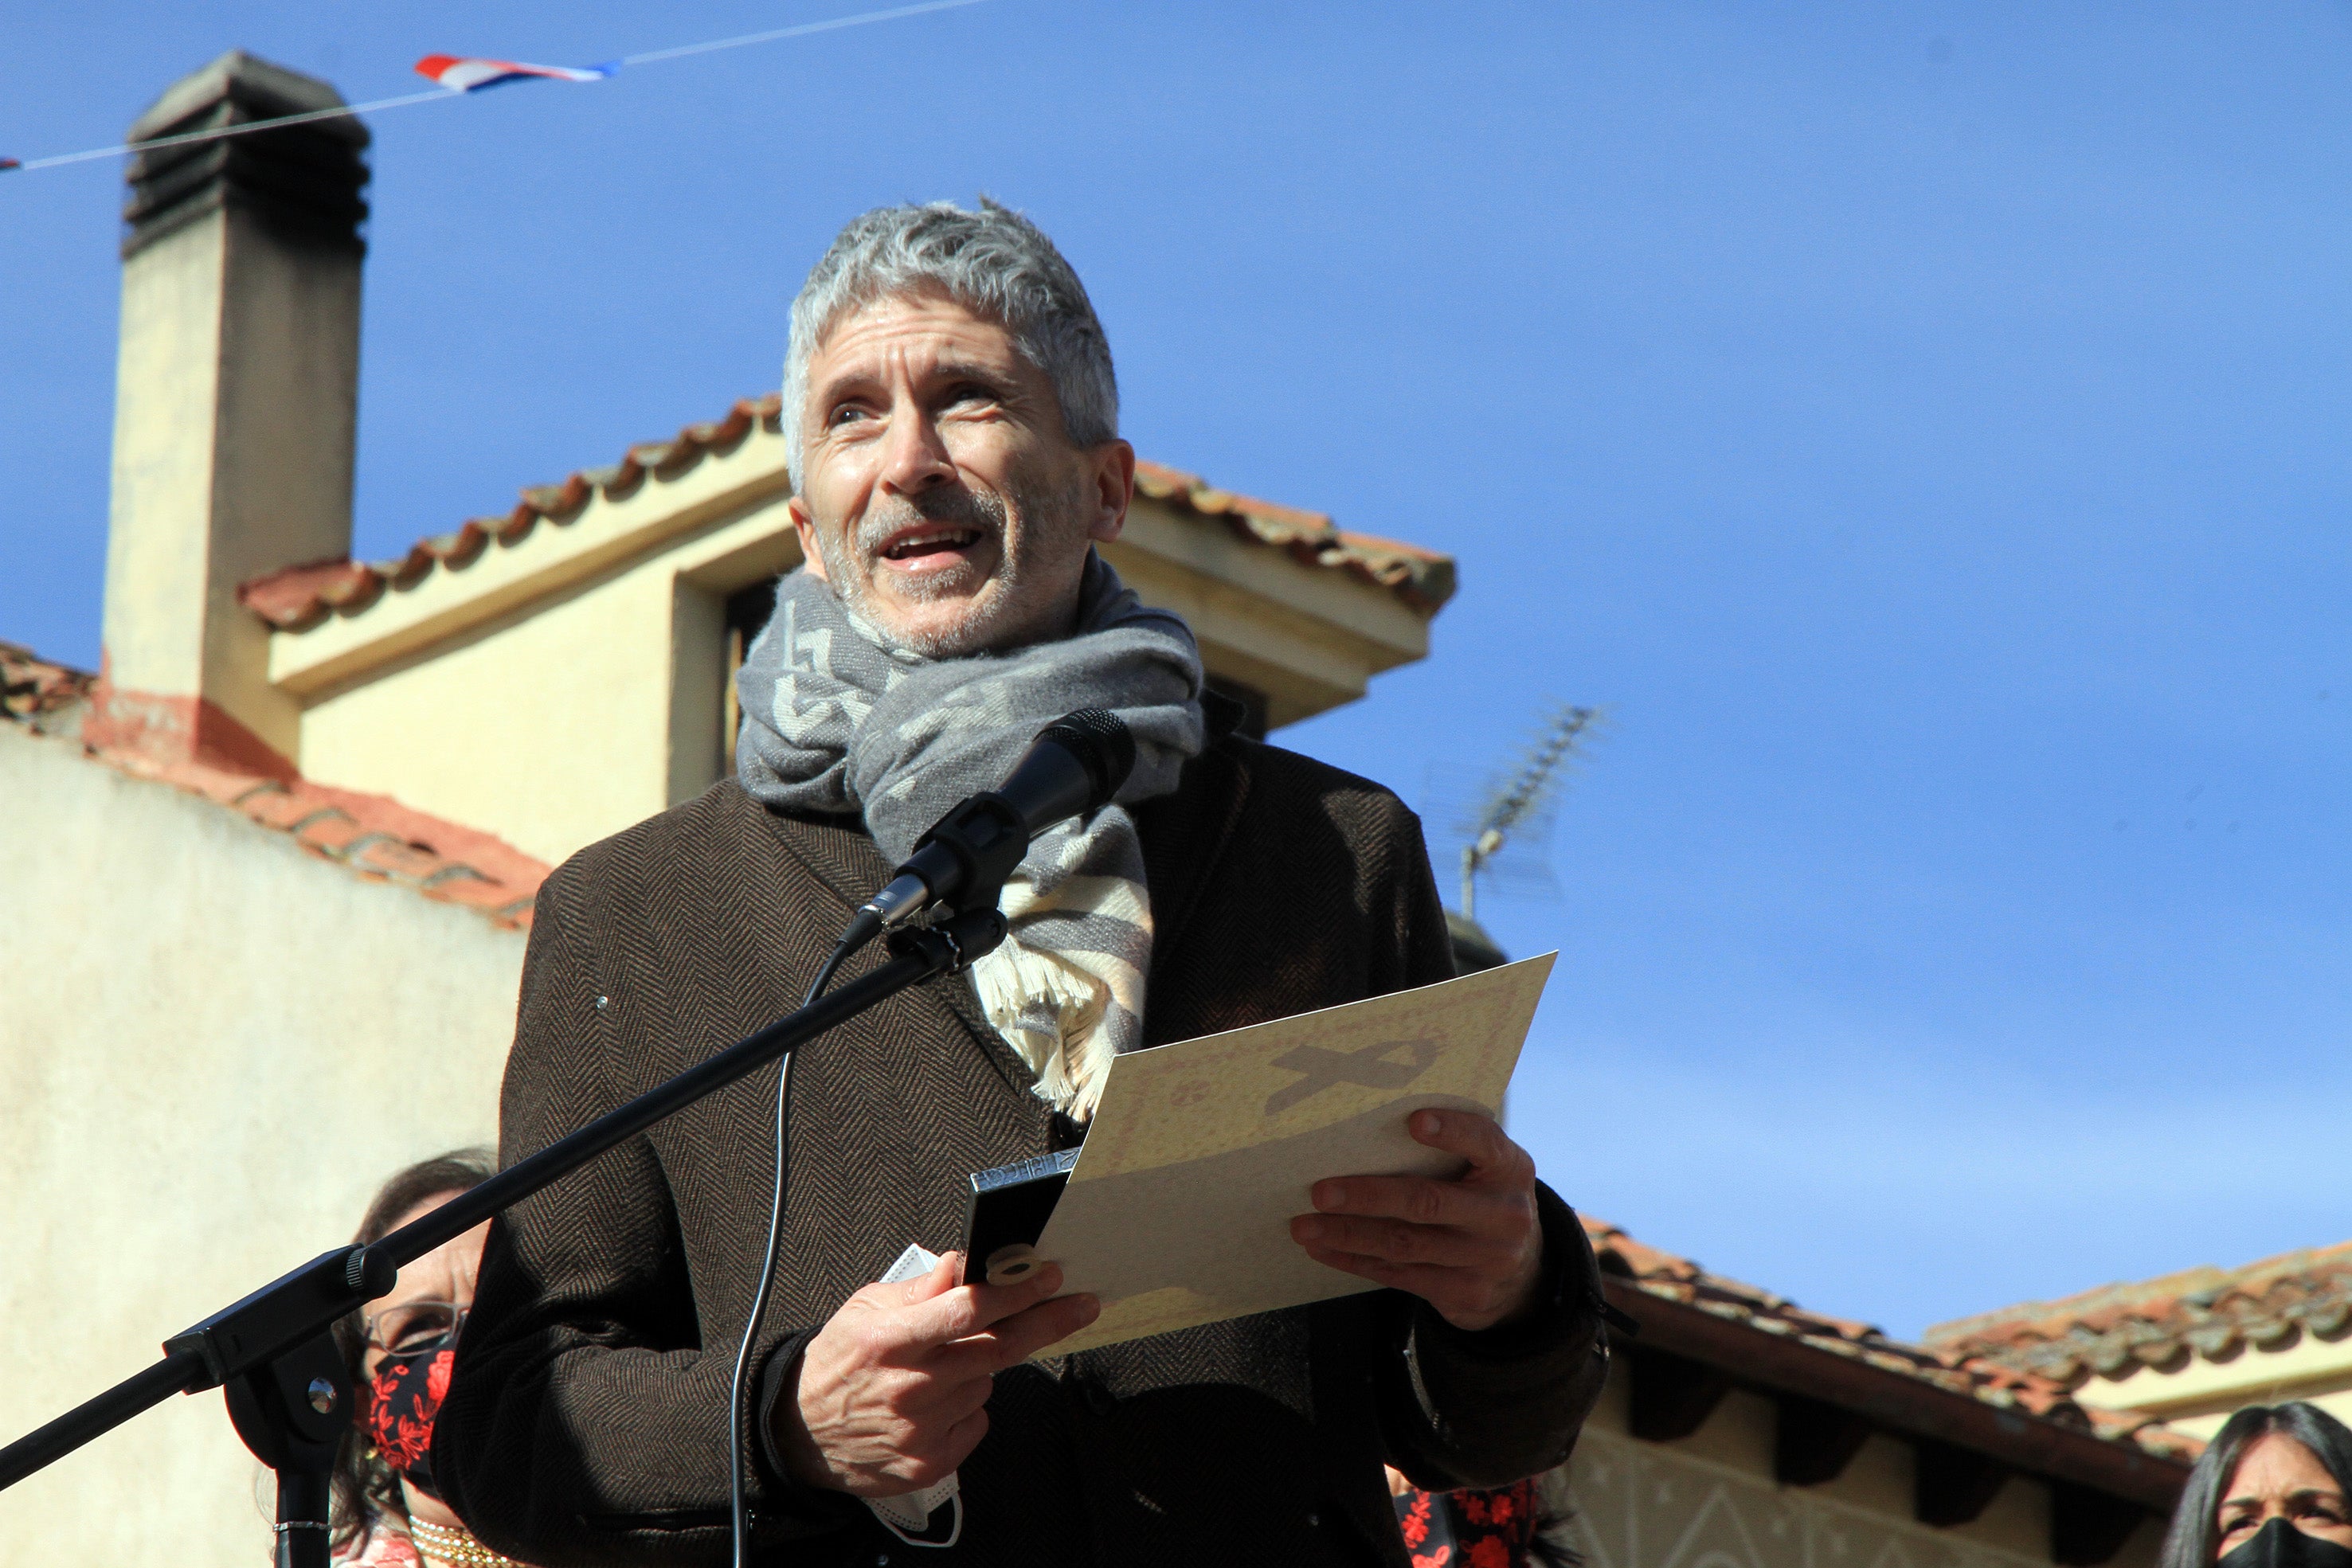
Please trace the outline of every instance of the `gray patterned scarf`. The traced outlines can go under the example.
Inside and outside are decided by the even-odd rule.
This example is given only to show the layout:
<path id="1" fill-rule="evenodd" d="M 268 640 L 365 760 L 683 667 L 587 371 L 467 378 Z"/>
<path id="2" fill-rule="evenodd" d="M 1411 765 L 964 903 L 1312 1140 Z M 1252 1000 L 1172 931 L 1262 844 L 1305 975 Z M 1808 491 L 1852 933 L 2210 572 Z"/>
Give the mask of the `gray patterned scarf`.
<path id="1" fill-rule="evenodd" d="M 845 607 L 827 584 L 800 570 L 780 580 L 775 611 L 736 677 L 743 720 L 736 749 L 739 780 L 756 800 L 779 810 L 861 815 L 886 858 L 902 862 L 926 830 L 967 795 L 999 786 L 1045 724 L 1079 706 L 1106 706 L 1127 722 L 1137 742 L 1137 765 L 1109 808 L 1041 833 L 1002 895 L 1012 935 L 971 971 L 987 1018 L 1036 1073 L 1036 1093 L 1077 1120 L 1091 1117 L 1111 1056 L 1139 1046 L 1153 934 L 1140 841 L 1126 805 L 1172 791 L 1183 763 L 1203 747 L 1202 671 L 1193 636 L 1178 616 L 1144 607 L 1106 562 L 1089 552 L 1074 636 L 1002 653 L 934 660 L 896 647 Z"/>

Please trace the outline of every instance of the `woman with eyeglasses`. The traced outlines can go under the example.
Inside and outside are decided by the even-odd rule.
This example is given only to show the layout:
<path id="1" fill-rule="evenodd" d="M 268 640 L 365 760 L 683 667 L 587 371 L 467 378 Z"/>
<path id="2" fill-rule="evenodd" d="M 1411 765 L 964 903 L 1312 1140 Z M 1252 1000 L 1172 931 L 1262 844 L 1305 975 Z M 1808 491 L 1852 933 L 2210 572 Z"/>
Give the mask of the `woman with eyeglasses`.
<path id="1" fill-rule="evenodd" d="M 2159 1559 L 2161 1568 L 2352 1568 L 2352 1429 L 2315 1405 L 2299 1401 L 2241 1409 L 2223 1426 L 2195 1465 L 2175 1511 Z"/>
<path id="2" fill-rule="evenodd" d="M 403 1268 L 393 1290 L 337 1325 L 336 1337 L 357 1391 L 355 1429 L 343 1440 L 333 1477 L 333 1562 L 344 1568 L 488 1568 L 514 1562 L 477 1542 L 435 1487 L 430 1466 L 431 1426 L 448 1385 L 457 1333 L 471 1305 L 488 1225 L 476 1228 Z M 436 1207 L 495 1171 L 489 1153 L 467 1149 L 423 1162 L 392 1176 L 373 1200 L 354 1240 L 369 1244 Z"/>

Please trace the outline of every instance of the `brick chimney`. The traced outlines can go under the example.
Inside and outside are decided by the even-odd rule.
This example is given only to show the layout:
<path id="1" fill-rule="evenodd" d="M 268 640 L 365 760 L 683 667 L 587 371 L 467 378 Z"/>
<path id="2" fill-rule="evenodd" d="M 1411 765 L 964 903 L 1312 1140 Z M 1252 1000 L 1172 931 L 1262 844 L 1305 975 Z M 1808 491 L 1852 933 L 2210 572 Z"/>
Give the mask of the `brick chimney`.
<path id="1" fill-rule="evenodd" d="M 84 732 L 86 741 L 283 777 L 299 757 L 299 708 L 268 683 L 268 632 L 236 599 L 240 582 L 282 567 L 349 554 L 354 450 L 367 131 L 355 119 L 341 118 L 143 152 L 130 162 L 101 678 Z M 234 51 L 173 85 L 129 130 L 132 141 L 339 106 L 344 101 L 331 85 Z"/>

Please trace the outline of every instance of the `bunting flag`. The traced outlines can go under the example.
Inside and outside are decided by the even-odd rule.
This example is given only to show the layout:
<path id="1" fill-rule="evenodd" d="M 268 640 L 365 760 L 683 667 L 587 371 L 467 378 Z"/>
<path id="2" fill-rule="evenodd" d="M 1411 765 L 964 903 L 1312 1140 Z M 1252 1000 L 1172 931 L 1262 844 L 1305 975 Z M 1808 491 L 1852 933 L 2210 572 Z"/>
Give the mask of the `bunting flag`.
<path id="1" fill-rule="evenodd" d="M 982 4 L 986 0 L 913 0 L 895 6 L 649 51 L 601 65 L 582 68 L 546 66 L 484 57 L 428 55 L 413 68 L 436 84 L 434 90 L 208 128 L 149 140 L 26 160 L 0 156 L 0 172 L 46 169 L 191 143 L 207 142 L 281 127 L 384 111 L 428 102 L 452 100 L 499 84 L 537 78 L 585 83 L 611 78 L 623 66 L 634 67 L 884 23 Z"/>
<path id="2" fill-rule="evenodd" d="M 434 54 L 419 58 L 414 68 L 419 74 L 452 91 L 472 92 L 511 82 L 538 78 L 581 82 L 600 81 L 613 77 L 619 68 L 618 62 L 583 68 L 557 67 L 487 58 Z"/>

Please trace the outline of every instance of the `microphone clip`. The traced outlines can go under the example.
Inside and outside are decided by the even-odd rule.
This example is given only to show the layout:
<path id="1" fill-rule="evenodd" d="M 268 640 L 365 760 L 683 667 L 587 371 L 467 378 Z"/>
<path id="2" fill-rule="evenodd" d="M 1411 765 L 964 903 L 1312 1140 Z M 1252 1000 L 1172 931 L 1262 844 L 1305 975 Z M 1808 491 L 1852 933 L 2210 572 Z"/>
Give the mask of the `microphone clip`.
<path id="1" fill-rule="evenodd" d="M 945 972 L 960 974 L 1004 941 L 1010 925 L 1001 912 L 992 905 L 941 916 L 928 923 L 906 926 L 887 933 L 885 943 L 894 956 L 903 956 L 934 944 L 944 946 L 950 959 Z"/>
<path id="2" fill-rule="evenodd" d="M 1068 818 L 1087 816 L 1111 801 L 1135 765 L 1137 747 L 1125 722 L 1108 709 L 1076 709 L 1041 730 L 1002 789 L 971 795 L 932 825 L 884 888 L 860 906 L 844 934 L 837 951 L 845 956 L 886 931 L 895 936 L 921 921 L 933 927 L 997 908 L 1004 883 L 1014 873 L 1036 835 Z"/>
<path id="3" fill-rule="evenodd" d="M 858 910 L 857 928 L 871 931 L 900 929 L 937 906 L 952 915 L 997 904 L 1003 886 L 1029 848 L 1028 827 L 1020 811 L 1001 794 L 990 790 L 968 798 L 924 834 L 898 875 Z"/>
<path id="4" fill-rule="evenodd" d="M 1000 793 L 989 790 L 970 797 L 917 841 L 916 860 L 943 852 L 952 858 L 961 874 L 945 881 L 955 890 L 945 902 L 953 912 L 961 915 L 980 907 L 995 908 L 1004 883 L 1019 866 L 1030 845 L 1029 828 L 1021 811 Z"/>

